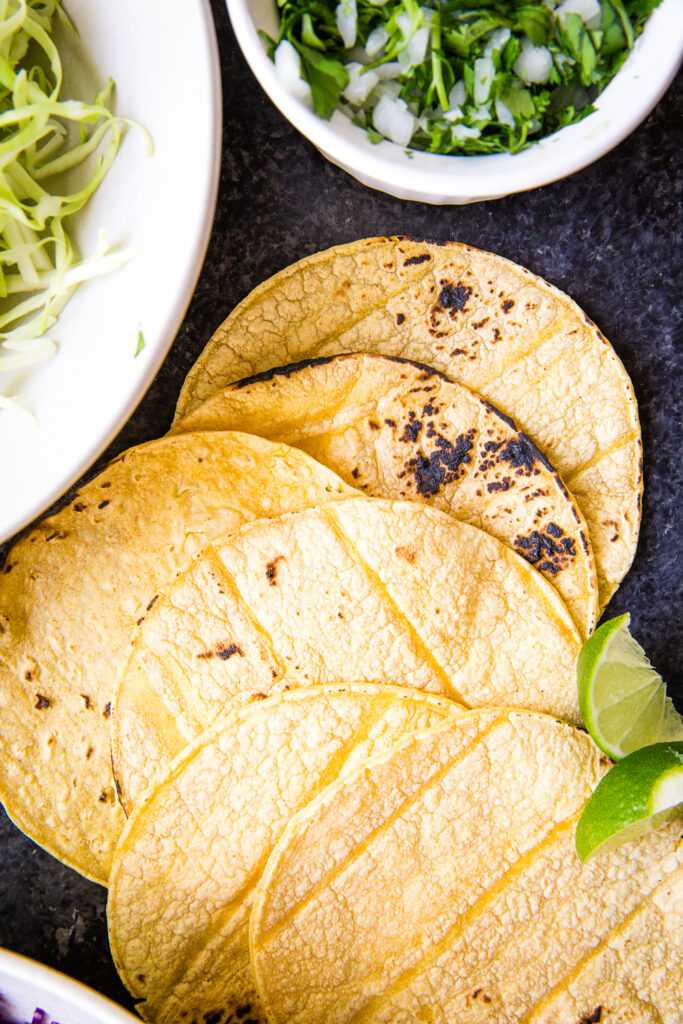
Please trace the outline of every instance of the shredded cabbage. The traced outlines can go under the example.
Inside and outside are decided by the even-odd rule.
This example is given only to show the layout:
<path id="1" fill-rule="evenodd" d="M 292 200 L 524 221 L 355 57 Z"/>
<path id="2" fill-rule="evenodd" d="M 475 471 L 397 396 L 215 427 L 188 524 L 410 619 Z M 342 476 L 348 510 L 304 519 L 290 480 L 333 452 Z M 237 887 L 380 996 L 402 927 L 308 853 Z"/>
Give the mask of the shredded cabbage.
<path id="1" fill-rule="evenodd" d="M 50 357 L 57 349 L 55 341 L 45 337 L 79 282 L 121 266 L 132 254 L 110 253 L 102 235 L 95 252 L 79 260 L 63 222 L 81 209 L 99 186 L 115 158 L 127 122 L 113 115 L 110 108 L 114 85 L 111 79 L 91 103 L 60 98 L 63 74 L 61 58 L 50 34 L 55 16 L 75 32 L 58 0 L 0 0 L 0 374 L 22 371 Z M 67 195 L 49 191 L 49 180 L 86 162 L 87 180 L 78 190 Z M 20 396 L 8 394 L 8 386 L 0 389 L 0 409 L 16 408 Z"/>

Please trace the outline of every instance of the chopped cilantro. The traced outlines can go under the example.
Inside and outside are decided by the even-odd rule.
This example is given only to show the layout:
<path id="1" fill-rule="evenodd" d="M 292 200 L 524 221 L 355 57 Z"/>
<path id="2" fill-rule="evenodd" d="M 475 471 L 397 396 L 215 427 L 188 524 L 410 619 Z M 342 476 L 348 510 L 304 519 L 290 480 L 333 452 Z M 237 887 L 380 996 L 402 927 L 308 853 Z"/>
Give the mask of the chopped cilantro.
<path id="1" fill-rule="evenodd" d="M 134 358 L 138 356 L 142 352 L 145 347 L 145 342 L 143 334 L 141 330 L 139 330 L 138 335 L 136 349 L 134 354 Z"/>
<path id="2" fill-rule="evenodd" d="M 458 154 L 514 152 L 590 114 L 595 100 L 622 65 L 651 12 L 662 0 L 588 0 L 568 10 L 557 0 L 422 0 L 323 0 L 278 0 L 281 26 L 277 40 L 267 40 L 270 57 L 279 43 L 286 39 L 298 51 L 302 77 L 309 83 L 314 111 L 327 119 L 338 107 L 367 132 L 372 143 L 388 137 L 411 149 Z M 347 48 L 339 26 L 343 23 L 347 43 L 352 36 L 355 17 L 355 40 Z M 363 75 L 372 75 L 372 86 L 363 88 Z"/>

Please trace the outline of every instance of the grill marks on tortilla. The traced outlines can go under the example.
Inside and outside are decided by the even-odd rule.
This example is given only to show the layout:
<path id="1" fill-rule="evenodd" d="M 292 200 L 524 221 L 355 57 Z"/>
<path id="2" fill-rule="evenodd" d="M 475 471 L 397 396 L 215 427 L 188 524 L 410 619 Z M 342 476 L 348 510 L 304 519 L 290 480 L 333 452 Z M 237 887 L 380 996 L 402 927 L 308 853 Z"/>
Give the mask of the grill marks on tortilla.
<path id="1" fill-rule="evenodd" d="M 316 359 L 270 372 L 221 391 L 175 429 L 236 429 L 262 435 L 300 447 L 368 495 L 429 503 L 498 537 L 541 569 L 565 600 L 585 636 L 593 629 L 597 615 L 597 585 L 592 553 L 585 539 L 587 532 L 575 503 L 545 456 L 525 434 L 517 430 L 513 420 L 474 393 L 427 366 L 400 358 L 359 354 Z M 575 545 L 546 543 L 545 558 L 536 558 L 531 534 L 543 534 L 548 522 L 554 522 Z"/>
<path id="2" fill-rule="evenodd" d="M 124 979 L 136 999 L 144 999 L 143 1016 L 163 1024 L 223 1011 L 228 1021 L 241 1020 L 248 1015 L 238 1009 L 249 1004 L 249 1015 L 260 1022 L 265 1020 L 249 968 L 248 921 L 254 890 L 270 851 L 290 818 L 343 772 L 367 757 L 386 752 L 394 742 L 416 730 L 436 725 L 461 709 L 451 702 L 406 690 L 363 684 L 338 684 L 306 690 L 300 689 L 245 707 L 203 734 L 163 777 L 159 777 L 132 816 L 128 832 L 117 853 L 111 879 L 108 914 L 111 925 L 112 948 Z M 182 835 L 188 819 L 207 841 L 206 856 L 197 857 L 182 845 L 167 844 L 165 834 Z M 143 929 L 146 942 L 128 944 Z M 220 970 L 227 961 L 231 965 L 226 978 Z M 160 835 L 158 823 L 162 818 L 166 824 Z"/>
<path id="3" fill-rule="evenodd" d="M 300 508 L 353 493 L 328 471 L 302 454 L 254 437 L 196 434 L 148 442 L 121 455 L 68 499 L 59 511 L 36 525 L 13 545 L 6 563 L 12 570 L 0 573 L 0 684 L 10 700 L 0 720 L 0 746 L 13 754 L 0 760 L 0 793 L 10 816 L 30 837 L 67 864 L 106 885 L 111 857 L 125 819 L 115 800 L 109 753 L 109 709 L 118 672 L 129 656 L 130 628 L 155 612 L 159 587 L 165 587 L 207 541 L 240 526 L 248 519 Z M 240 638 L 216 635 L 209 663 L 224 666 L 240 661 Z"/>
<path id="4" fill-rule="evenodd" d="M 395 237 L 364 239 L 316 254 L 284 270 L 251 293 L 216 332 L 186 380 L 179 402 L 176 422 L 225 385 L 277 363 L 352 351 L 408 356 L 429 364 L 476 390 L 515 417 L 571 485 L 587 523 L 597 562 L 601 607 L 605 605 L 630 565 L 637 542 L 642 475 L 637 467 L 641 449 L 636 401 L 629 378 L 612 348 L 572 300 L 535 275 L 501 257 L 465 245 Z M 452 317 L 437 299 L 445 287 L 473 289 L 464 309 Z M 329 304 L 332 281 L 349 279 L 353 282 L 343 304 Z M 433 259 L 405 267 L 408 259 L 429 252 Z M 584 475 L 585 468 L 602 460 L 599 472 Z M 581 486 L 573 487 L 574 475 L 581 477 Z M 616 520 L 619 530 L 612 528 L 605 520 Z"/>
<path id="5" fill-rule="evenodd" d="M 683 873 L 679 823 L 581 866 L 574 851 L 573 831 L 586 799 L 603 772 L 590 738 L 560 723 L 521 713 L 497 720 L 472 741 L 473 722 L 494 714 L 482 710 L 425 733 L 330 788 L 288 827 L 260 882 L 252 918 L 252 959 L 269 1018 L 276 1024 L 318 1024 L 331 1019 L 348 1024 L 390 1024 L 395 1020 L 430 1019 L 481 1024 L 494 1018 L 502 1024 L 609 1019 L 610 1011 L 636 1021 L 650 1008 L 653 1020 L 674 1020 L 683 997 L 681 927 L 675 904 Z M 342 936 L 337 958 L 320 959 L 318 935 Z M 425 786 L 446 761 L 447 770 L 436 794 Z M 397 807 L 402 795 L 417 791 L 415 806 Z M 286 976 L 295 962 L 297 985 Z"/>
<path id="6" fill-rule="evenodd" d="M 177 754 L 184 743 L 214 722 L 232 698 L 242 704 L 256 691 L 270 695 L 290 685 L 312 685 L 348 678 L 393 682 L 452 697 L 464 705 L 511 704 L 535 707 L 570 718 L 577 717 L 572 673 L 579 637 L 567 613 L 548 585 L 495 539 L 437 512 L 403 502 L 350 498 L 309 511 L 249 525 L 209 546 L 173 584 L 143 622 L 117 697 L 112 743 L 117 774 L 122 779 L 126 809 L 135 803 L 155 768 Z M 273 588 L 264 567 L 283 555 L 288 568 Z M 202 656 L 229 640 L 244 652 L 225 659 Z M 534 641 L 520 647 L 520 636 L 528 636 L 532 620 Z M 452 615 L 459 628 L 448 627 Z"/>

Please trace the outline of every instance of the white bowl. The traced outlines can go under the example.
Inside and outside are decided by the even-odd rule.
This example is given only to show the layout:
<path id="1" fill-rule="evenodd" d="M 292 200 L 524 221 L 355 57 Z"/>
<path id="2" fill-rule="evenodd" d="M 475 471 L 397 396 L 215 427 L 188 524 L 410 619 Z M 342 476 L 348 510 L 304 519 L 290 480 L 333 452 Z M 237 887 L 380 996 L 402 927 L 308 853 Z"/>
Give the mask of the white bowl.
<path id="1" fill-rule="evenodd" d="M 0 542 L 39 514 L 89 467 L 133 411 L 156 373 L 182 320 L 199 275 L 212 224 L 217 192 L 221 147 L 221 90 L 216 38 L 209 0 L 183 0 L 182 17 L 169 14 L 168 0 L 68 0 L 67 9 L 80 34 L 81 45 L 65 32 L 65 95 L 91 96 L 111 77 L 116 81 L 116 113 L 144 124 L 153 139 L 154 153 L 148 156 L 142 132 L 130 127 L 108 175 L 84 209 L 73 220 L 72 229 L 83 254 L 94 251 L 101 228 L 111 246 L 136 254 L 124 267 L 80 285 L 49 334 L 60 346 L 56 356 L 29 373 L 15 385 L 36 421 L 15 412 L 0 411 Z M 134 355 L 140 330 L 146 345 L 138 357 Z"/>
<path id="2" fill-rule="evenodd" d="M 276 39 L 278 19 L 274 0 L 226 0 L 233 27 L 242 51 L 262 87 L 287 119 L 329 159 L 366 185 L 400 198 L 439 204 L 459 204 L 495 198 L 534 188 L 564 177 L 590 164 L 622 141 L 650 112 L 672 81 L 683 56 L 683 0 L 666 0 L 654 11 L 622 69 L 596 101 L 596 111 L 581 122 L 565 128 L 515 155 L 447 156 L 413 151 L 409 157 L 404 148 L 388 141 L 371 144 L 364 130 L 354 125 L 338 110 L 329 122 L 317 117 L 305 104 L 287 92 L 278 79 L 256 30 L 261 29 Z"/>
<path id="3" fill-rule="evenodd" d="M 78 982 L 58 972 L 25 957 L 0 949 L 0 996 L 3 1000 L 2 1009 L 18 1022 L 31 1022 L 35 1008 L 41 1008 L 51 1020 L 64 1024 L 140 1024 L 139 1020 L 119 1006 Z"/>

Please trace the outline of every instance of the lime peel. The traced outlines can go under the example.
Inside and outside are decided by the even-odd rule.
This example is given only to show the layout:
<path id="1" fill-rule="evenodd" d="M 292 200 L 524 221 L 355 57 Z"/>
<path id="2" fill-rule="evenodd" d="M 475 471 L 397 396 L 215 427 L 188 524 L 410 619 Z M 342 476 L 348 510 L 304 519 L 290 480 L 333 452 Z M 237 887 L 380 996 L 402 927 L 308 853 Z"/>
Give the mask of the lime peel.
<path id="1" fill-rule="evenodd" d="M 610 850 L 624 843 L 643 836 L 683 815 L 683 741 L 658 743 L 638 749 L 613 766 L 600 782 L 587 803 L 577 825 L 575 839 L 577 854 L 583 862 L 598 852 Z"/>

